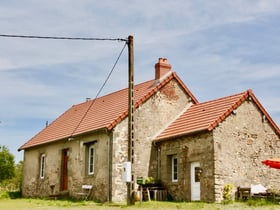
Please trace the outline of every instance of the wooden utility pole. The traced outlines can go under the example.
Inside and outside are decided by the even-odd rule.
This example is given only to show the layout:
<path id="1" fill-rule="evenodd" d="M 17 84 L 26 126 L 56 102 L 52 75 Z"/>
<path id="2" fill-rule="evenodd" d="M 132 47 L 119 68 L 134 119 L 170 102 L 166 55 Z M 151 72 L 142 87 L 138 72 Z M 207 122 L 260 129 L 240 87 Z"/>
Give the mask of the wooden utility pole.
<path id="1" fill-rule="evenodd" d="M 128 38 L 128 71 L 129 69 L 128 78 L 128 128 L 128 160 L 131 164 L 131 171 L 132 169 L 131 175 L 133 178 L 133 158 L 132 153 L 133 155 L 134 137 L 134 63 L 133 36 L 130 35 Z M 132 189 L 132 185 L 133 179 L 132 177 L 131 182 L 127 182 L 127 205 L 131 205 L 132 203 L 131 197 Z"/>

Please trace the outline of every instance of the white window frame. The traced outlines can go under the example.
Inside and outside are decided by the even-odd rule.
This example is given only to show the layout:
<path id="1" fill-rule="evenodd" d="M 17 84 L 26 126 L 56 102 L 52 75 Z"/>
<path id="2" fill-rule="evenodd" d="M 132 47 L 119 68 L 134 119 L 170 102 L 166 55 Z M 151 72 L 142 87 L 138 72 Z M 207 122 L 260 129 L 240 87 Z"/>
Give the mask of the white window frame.
<path id="1" fill-rule="evenodd" d="M 45 168 L 46 160 L 46 156 L 44 153 L 40 155 L 40 168 L 39 172 L 40 176 L 40 179 L 44 179 L 45 175 Z"/>
<path id="2" fill-rule="evenodd" d="M 94 145 L 90 145 L 88 149 L 88 175 L 93 175 L 94 173 L 94 169 L 95 163 L 94 165 L 95 157 L 95 149 Z"/>
<path id="3" fill-rule="evenodd" d="M 172 165 L 171 163 L 172 167 L 172 182 L 177 182 L 178 180 L 178 159 L 176 155 L 172 156 Z M 175 161 L 176 159 L 176 163 Z"/>

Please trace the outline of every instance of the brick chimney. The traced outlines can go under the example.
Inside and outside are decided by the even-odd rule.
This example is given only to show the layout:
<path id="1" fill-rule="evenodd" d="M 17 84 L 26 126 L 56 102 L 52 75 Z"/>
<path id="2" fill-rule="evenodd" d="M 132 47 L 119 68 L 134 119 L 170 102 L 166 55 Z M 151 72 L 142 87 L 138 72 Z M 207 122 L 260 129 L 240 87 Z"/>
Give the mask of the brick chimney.
<path id="1" fill-rule="evenodd" d="M 156 81 L 159 80 L 168 73 L 172 72 L 171 71 L 171 65 L 169 64 L 167 59 L 165 58 L 159 58 L 158 61 L 159 62 L 155 64 L 155 79 Z"/>

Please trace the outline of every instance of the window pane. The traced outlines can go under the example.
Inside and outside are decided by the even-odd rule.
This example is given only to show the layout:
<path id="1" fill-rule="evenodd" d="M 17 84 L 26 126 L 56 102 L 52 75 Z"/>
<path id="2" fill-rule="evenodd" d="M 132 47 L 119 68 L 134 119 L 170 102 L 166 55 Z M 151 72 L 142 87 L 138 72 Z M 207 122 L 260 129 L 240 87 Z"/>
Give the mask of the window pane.
<path id="1" fill-rule="evenodd" d="M 92 146 L 90 147 L 89 148 L 89 155 L 88 153 L 89 157 L 88 166 L 88 170 L 89 174 L 93 174 L 94 172 L 94 147 Z"/>
<path id="2" fill-rule="evenodd" d="M 45 166 L 45 154 L 42 154 L 40 158 L 40 178 L 44 178 Z"/>
<path id="3" fill-rule="evenodd" d="M 177 157 L 173 157 L 172 160 L 172 179 L 173 181 L 177 181 L 178 179 L 178 166 Z"/>
<path id="4" fill-rule="evenodd" d="M 195 182 L 200 182 L 200 177 L 202 172 L 200 167 L 195 167 Z"/>

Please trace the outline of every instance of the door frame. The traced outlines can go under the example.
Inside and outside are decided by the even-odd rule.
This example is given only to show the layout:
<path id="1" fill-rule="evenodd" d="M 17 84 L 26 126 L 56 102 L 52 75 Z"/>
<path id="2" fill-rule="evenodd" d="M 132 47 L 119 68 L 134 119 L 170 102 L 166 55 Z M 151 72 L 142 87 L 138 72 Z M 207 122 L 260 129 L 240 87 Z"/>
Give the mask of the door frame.
<path id="1" fill-rule="evenodd" d="M 61 191 L 68 191 L 68 177 L 69 161 L 69 148 L 65 148 L 67 149 L 63 149 L 61 153 L 62 153 L 61 166 Z"/>
<path id="2" fill-rule="evenodd" d="M 200 162 L 192 162 L 190 165 L 190 176 L 191 192 L 191 201 L 200 201 L 201 199 L 201 195 L 200 197 L 201 192 L 201 188 L 200 177 L 198 183 L 195 179 L 197 178 L 195 172 L 196 174 L 196 169 L 200 168 Z"/>

